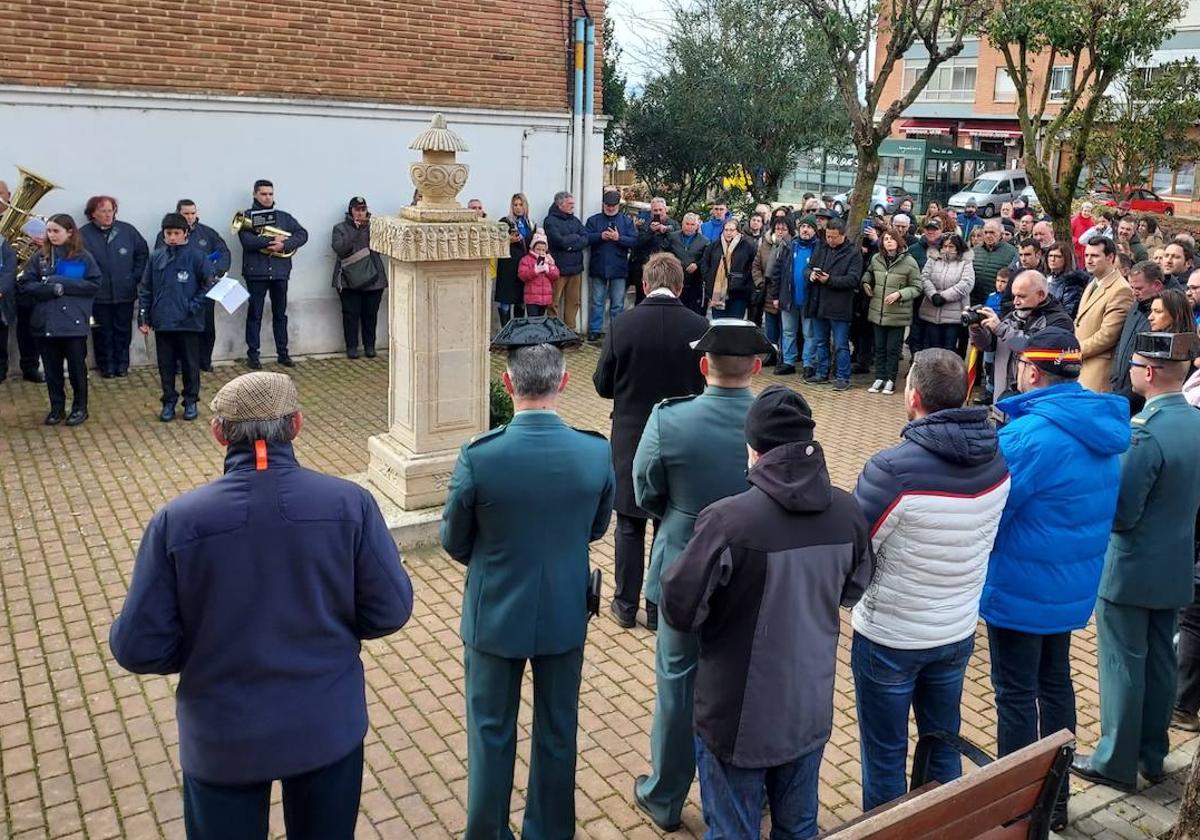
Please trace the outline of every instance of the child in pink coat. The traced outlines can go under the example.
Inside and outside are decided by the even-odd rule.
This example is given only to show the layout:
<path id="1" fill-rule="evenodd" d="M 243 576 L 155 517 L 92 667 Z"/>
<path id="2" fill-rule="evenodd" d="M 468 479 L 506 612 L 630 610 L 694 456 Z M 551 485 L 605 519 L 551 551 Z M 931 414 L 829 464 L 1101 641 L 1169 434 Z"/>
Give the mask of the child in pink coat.
<path id="1" fill-rule="evenodd" d="M 527 316 L 543 316 L 553 299 L 553 284 L 559 277 L 559 269 L 548 252 L 547 236 L 539 230 L 533 234 L 530 245 L 530 250 L 521 260 L 518 267 L 518 276 L 524 285 L 524 300 Z"/>

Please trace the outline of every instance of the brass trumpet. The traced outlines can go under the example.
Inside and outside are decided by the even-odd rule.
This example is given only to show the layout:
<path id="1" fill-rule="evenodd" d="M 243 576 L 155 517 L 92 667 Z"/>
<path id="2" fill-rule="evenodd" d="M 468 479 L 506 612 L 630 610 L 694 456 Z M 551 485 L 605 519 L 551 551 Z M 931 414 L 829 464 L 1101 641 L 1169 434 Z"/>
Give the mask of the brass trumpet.
<path id="1" fill-rule="evenodd" d="M 243 231 L 250 231 L 258 235 L 270 237 L 280 237 L 287 239 L 292 236 L 289 232 L 273 226 L 264 226 L 255 228 L 250 218 L 240 211 L 234 214 L 231 224 L 231 232 L 236 235 Z M 267 248 L 260 249 L 260 253 L 271 257 L 282 258 L 291 258 L 294 254 L 296 249 L 288 251 L 274 252 Z"/>

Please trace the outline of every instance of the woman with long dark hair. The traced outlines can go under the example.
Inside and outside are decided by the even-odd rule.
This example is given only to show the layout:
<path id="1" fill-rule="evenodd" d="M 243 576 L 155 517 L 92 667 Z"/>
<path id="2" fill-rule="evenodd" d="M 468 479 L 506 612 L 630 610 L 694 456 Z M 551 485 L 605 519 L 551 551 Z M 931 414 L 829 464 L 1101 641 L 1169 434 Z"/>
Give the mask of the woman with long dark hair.
<path id="1" fill-rule="evenodd" d="M 84 248 L 77 225 L 69 214 L 57 214 L 46 223 L 46 243 L 31 259 L 18 282 L 19 292 L 34 302 L 31 318 L 31 328 L 39 346 L 49 395 L 50 410 L 44 421 L 45 425 L 57 425 L 65 420 L 68 426 L 77 426 L 88 418 L 88 393 L 86 363 L 87 342 L 94 299 L 100 288 L 102 274 L 94 258 Z M 64 360 L 67 364 L 73 395 L 70 415 L 65 414 L 66 399 L 63 374 Z"/>
<path id="2" fill-rule="evenodd" d="M 1076 269 L 1074 247 L 1062 242 L 1054 242 L 1046 252 L 1047 278 L 1050 295 L 1061 302 L 1068 314 L 1073 319 L 1077 313 L 1082 297 L 1090 278 L 1085 272 Z"/>

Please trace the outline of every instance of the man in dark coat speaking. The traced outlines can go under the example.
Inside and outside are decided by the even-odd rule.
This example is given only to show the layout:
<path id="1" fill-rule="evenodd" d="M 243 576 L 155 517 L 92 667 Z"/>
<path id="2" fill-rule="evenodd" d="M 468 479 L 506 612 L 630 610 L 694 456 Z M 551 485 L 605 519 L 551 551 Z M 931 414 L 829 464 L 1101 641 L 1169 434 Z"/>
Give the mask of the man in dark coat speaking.
<path id="1" fill-rule="evenodd" d="M 663 399 L 702 393 L 706 383 L 699 367 L 700 353 L 689 346 L 707 331 L 708 321 L 685 306 L 678 300 L 685 281 L 681 264 L 673 254 L 663 252 L 650 257 L 643 270 L 642 281 L 646 299 L 614 322 L 605 340 L 593 379 L 599 396 L 614 400 L 611 441 L 617 484 L 616 494 L 615 581 L 611 611 L 618 624 L 629 629 L 634 626 L 643 581 L 646 523 L 649 515 L 635 504 L 632 476 L 633 458 L 652 407 Z M 646 626 L 653 631 L 657 628 L 657 605 L 646 601 Z"/>

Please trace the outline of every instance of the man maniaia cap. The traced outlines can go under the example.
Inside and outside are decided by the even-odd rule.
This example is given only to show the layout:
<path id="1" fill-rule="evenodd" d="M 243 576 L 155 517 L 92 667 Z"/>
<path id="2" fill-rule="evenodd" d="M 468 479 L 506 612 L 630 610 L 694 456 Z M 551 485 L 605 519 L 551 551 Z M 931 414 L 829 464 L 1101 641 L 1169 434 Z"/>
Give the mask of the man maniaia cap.
<path id="1" fill-rule="evenodd" d="M 252 372 L 237 377 L 222 387 L 212 399 L 210 406 L 214 414 L 228 421 L 239 422 L 275 420 L 295 413 L 300 409 L 295 382 L 286 374 L 270 372 Z"/>
<path id="2" fill-rule="evenodd" d="M 510 349 L 548 344 L 561 348 L 573 347 L 581 343 L 577 334 L 569 328 L 559 318 L 546 316 L 540 317 L 512 318 L 491 342 L 491 350 Z"/>
<path id="3" fill-rule="evenodd" d="M 1200 336 L 1193 332 L 1183 333 L 1147 332 L 1136 335 L 1134 353 L 1147 358 L 1169 361 L 1189 361 L 1200 354 Z"/>
<path id="4" fill-rule="evenodd" d="M 1079 377 L 1082 361 L 1079 342 L 1073 333 L 1065 329 L 1051 327 L 1027 336 L 1013 336 L 1008 339 L 1009 348 L 1018 354 L 1026 361 L 1049 373 L 1068 378 Z"/>
<path id="5" fill-rule="evenodd" d="M 771 353 L 774 349 L 761 330 L 752 321 L 741 319 L 716 319 L 700 339 L 690 342 L 689 346 L 704 353 L 721 356 L 750 356 Z"/>

